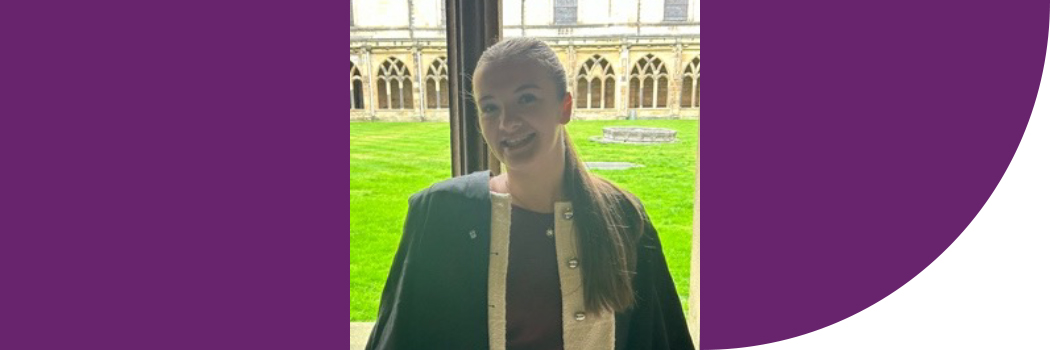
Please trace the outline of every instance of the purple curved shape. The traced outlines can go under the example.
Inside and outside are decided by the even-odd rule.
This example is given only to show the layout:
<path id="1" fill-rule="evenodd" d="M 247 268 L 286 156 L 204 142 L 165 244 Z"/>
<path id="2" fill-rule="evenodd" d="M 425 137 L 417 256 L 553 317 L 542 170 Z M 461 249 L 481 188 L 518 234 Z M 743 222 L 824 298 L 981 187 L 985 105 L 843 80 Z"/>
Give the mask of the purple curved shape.
<path id="1" fill-rule="evenodd" d="M 751 346 L 787 339 L 823 328 L 857 313 L 892 293 L 924 269 L 956 239 L 988 199 L 1012 158 L 1032 110 L 1043 67 L 1050 7 L 1047 1 L 997 1 L 920 0 L 864 2 L 839 1 L 762 1 L 701 0 L 701 106 L 699 152 L 700 320 L 700 349 L 715 349 Z"/>

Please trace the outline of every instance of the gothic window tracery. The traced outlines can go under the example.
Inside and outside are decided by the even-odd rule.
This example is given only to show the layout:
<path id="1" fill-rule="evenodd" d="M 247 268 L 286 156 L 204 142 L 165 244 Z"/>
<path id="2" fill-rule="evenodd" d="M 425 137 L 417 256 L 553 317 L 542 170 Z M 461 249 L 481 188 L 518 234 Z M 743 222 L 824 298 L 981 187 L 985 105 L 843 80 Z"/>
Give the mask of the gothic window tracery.
<path id="1" fill-rule="evenodd" d="M 434 60 L 428 68 L 425 80 L 426 92 L 426 104 L 428 109 L 446 109 L 449 107 L 448 82 L 448 72 L 446 57 L 442 56 Z"/>
<path id="2" fill-rule="evenodd" d="M 647 54 L 635 63 L 630 73 L 629 90 L 629 108 L 667 108 L 668 75 L 667 68 L 660 59 L 651 54 Z"/>
<path id="3" fill-rule="evenodd" d="M 607 60 L 599 55 L 592 55 L 580 68 L 576 77 L 576 108 L 597 109 L 614 108 L 615 92 L 615 82 L 616 78 L 611 65 Z"/>
<path id="4" fill-rule="evenodd" d="M 377 76 L 377 87 L 378 109 L 411 109 L 413 104 L 412 86 L 411 75 L 406 65 L 400 60 L 394 57 L 390 57 L 381 64 Z"/>
<path id="5" fill-rule="evenodd" d="M 699 93 L 697 89 L 698 81 L 699 65 L 700 61 L 698 57 L 694 57 L 688 64 L 684 70 L 681 88 L 681 102 L 680 104 L 682 108 L 695 108 L 699 106 Z"/>
<path id="6" fill-rule="evenodd" d="M 350 66 L 350 70 L 351 74 L 350 79 L 351 84 L 350 87 L 350 105 L 351 109 L 364 109 L 364 101 L 363 80 L 359 69 L 351 61 Z"/>

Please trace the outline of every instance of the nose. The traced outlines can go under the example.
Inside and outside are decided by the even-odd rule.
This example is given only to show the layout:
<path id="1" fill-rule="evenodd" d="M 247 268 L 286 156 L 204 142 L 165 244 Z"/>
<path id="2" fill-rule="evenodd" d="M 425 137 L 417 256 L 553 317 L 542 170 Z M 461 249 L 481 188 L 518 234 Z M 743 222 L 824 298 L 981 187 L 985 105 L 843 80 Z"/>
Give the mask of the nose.
<path id="1" fill-rule="evenodd" d="M 522 122 L 519 116 L 515 113 L 507 109 L 503 114 L 500 119 L 499 126 L 501 131 L 506 132 L 512 132 L 521 126 Z"/>

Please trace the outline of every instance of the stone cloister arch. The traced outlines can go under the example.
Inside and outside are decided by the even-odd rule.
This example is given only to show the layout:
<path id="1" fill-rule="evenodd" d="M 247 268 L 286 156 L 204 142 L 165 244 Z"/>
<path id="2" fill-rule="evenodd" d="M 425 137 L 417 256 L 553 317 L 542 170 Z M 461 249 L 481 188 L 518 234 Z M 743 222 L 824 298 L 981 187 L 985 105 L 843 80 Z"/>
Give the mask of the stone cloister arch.
<path id="1" fill-rule="evenodd" d="M 699 107 L 699 92 L 697 89 L 698 83 L 699 65 L 700 61 L 698 56 L 696 56 L 688 63 L 682 75 L 680 106 L 682 108 L 695 108 Z"/>
<path id="2" fill-rule="evenodd" d="M 434 60 L 428 68 L 425 79 L 426 91 L 426 109 L 445 109 L 449 108 L 448 83 L 448 70 L 446 57 L 442 56 Z"/>
<path id="3" fill-rule="evenodd" d="M 668 83 L 669 77 L 667 68 L 660 59 L 651 54 L 647 54 L 634 63 L 629 76 L 629 108 L 667 108 Z"/>
<path id="4" fill-rule="evenodd" d="M 576 79 L 576 95 L 574 96 L 576 103 L 576 108 L 595 109 L 607 109 L 615 108 L 615 88 L 616 76 L 610 63 L 604 58 L 596 54 L 587 59 L 577 72 Z"/>
<path id="5" fill-rule="evenodd" d="M 394 57 L 390 57 L 381 64 L 376 80 L 378 103 L 378 109 L 409 109 L 413 108 L 413 101 L 411 73 L 408 67 L 400 60 Z"/>

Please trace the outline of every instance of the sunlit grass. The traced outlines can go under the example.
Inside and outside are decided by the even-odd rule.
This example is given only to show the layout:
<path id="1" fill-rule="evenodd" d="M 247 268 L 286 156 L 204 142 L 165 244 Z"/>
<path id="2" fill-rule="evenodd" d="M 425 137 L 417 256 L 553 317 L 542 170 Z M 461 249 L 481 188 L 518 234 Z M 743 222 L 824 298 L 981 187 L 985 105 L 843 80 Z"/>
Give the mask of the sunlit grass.
<path id="1" fill-rule="evenodd" d="M 369 321 L 375 318 L 383 286 L 399 241 L 409 196 L 433 183 L 449 178 L 451 173 L 449 127 L 447 123 L 362 123 L 351 123 L 350 195 L 351 213 L 350 281 L 351 321 Z M 598 174 L 616 183 L 639 197 L 660 235 L 673 278 L 684 305 L 688 292 L 697 122 L 693 120 L 652 120 L 622 121 L 572 121 L 567 128 L 584 161 L 608 161 L 637 163 L 645 166 L 623 170 L 594 170 Z M 625 125 L 668 128 L 678 131 L 679 143 L 647 145 L 605 144 L 588 141 L 591 136 L 600 136 L 602 126 Z"/>

